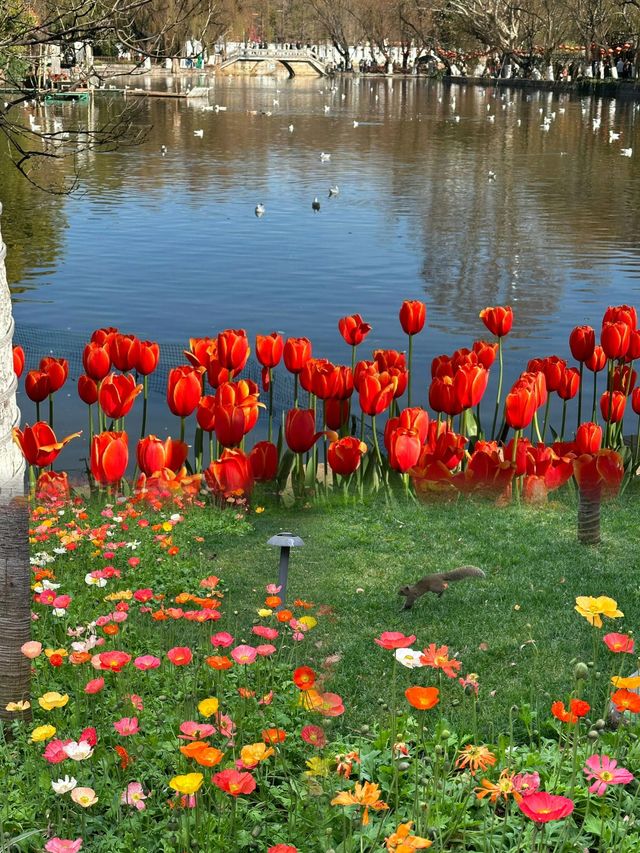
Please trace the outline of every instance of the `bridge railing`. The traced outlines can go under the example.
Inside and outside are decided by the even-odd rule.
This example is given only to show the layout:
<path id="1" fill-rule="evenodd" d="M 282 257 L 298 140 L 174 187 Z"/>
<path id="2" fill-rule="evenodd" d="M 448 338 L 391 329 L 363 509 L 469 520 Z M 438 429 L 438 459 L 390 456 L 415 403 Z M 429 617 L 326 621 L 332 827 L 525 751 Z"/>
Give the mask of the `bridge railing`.
<path id="1" fill-rule="evenodd" d="M 322 64 L 324 62 L 311 50 L 288 50 L 284 49 L 280 50 L 268 48 L 264 49 L 260 48 L 245 48 L 247 49 L 238 50 L 228 55 L 226 61 L 233 59 L 244 58 L 258 58 L 293 59 L 310 60 Z"/>

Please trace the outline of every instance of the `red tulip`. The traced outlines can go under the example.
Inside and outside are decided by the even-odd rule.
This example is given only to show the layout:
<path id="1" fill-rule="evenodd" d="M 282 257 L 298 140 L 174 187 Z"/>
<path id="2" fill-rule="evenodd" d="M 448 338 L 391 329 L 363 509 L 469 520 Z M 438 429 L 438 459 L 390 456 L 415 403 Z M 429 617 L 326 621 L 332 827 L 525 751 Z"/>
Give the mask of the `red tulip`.
<path id="1" fill-rule="evenodd" d="M 159 361 L 160 353 L 160 349 L 158 343 L 150 341 L 140 341 L 140 347 L 138 356 L 136 361 L 135 368 L 138 374 L 144 376 L 151 374 L 156 370 Z"/>
<path id="2" fill-rule="evenodd" d="M 580 382 L 580 374 L 578 368 L 567 368 L 564 373 L 560 385 L 557 390 L 559 397 L 564 400 L 569 400 L 574 398 L 578 393 Z"/>
<path id="3" fill-rule="evenodd" d="M 640 415 L 640 387 L 634 389 L 631 396 L 632 408 L 635 413 Z"/>
<path id="4" fill-rule="evenodd" d="M 618 453 L 609 449 L 602 449 L 596 453 L 590 454 L 583 454 L 574 460 L 574 472 L 580 491 L 595 501 L 603 496 L 614 496 L 618 492 L 624 476 L 624 467 L 622 459 Z"/>
<path id="5" fill-rule="evenodd" d="M 469 365 L 464 367 L 460 365 L 455 372 L 453 382 L 453 392 L 458 406 L 462 410 L 474 407 L 479 404 L 483 396 L 487 386 L 489 377 L 489 372 L 483 367 L 479 365 Z"/>
<path id="6" fill-rule="evenodd" d="M 136 336 L 117 333 L 111 337 L 108 346 L 110 356 L 113 363 L 116 368 L 121 371 L 132 371 L 136 366 L 140 352 L 140 341 Z"/>
<path id="7" fill-rule="evenodd" d="M 373 358 L 379 373 L 390 372 L 395 370 L 399 372 L 407 372 L 407 366 L 405 353 L 397 350 L 389 349 L 391 350 L 375 350 L 373 354 Z"/>
<path id="8" fill-rule="evenodd" d="M 90 464 L 91 472 L 96 481 L 102 485 L 115 485 L 120 481 L 125 472 L 128 462 L 128 438 L 126 432 L 111 432 L 107 431 L 94 436 L 92 443 Z"/>
<path id="9" fill-rule="evenodd" d="M 215 428 L 215 416 L 216 400 L 214 396 L 202 396 L 197 407 L 196 417 L 198 425 L 203 431 L 211 433 Z"/>
<path id="10" fill-rule="evenodd" d="M 143 385 L 136 385 L 134 377 L 128 374 L 120 374 L 112 373 L 101 382 L 98 394 L 99 403 L 106 416 L 112 419 L 116 419 L 126 416 L 130 411 L 136 397 L 143 389 Z"/>
<path id="11" fill-rule="evenodd" d="M 394 398 L 398 385 L 398 377 L 392 377 L 389 373 L 381 373 L 377 374 L 366 374 L 361 380 L 359 392 L 359 400 L 362 411 L 366 414 L 374 417 L 387 409 Z"/>
<path id="12" fill-rule="evenodd" d="M 585 325 L 574 327 L 569 338 L 570 349 L 573 357 L 580 362 L 586 362 L 593 354 L 595 347 L 595 331 L 591 326 Z"/>
<path id="13" fill-rule="evenodd" d="M 399 314 L 400 323 L 405 334 L 412 336 L 421 332 L 424 327 L 426 320 L 426 306 L 423 302 L 416 300 L 405 300 L 401 306 Z"/>
<path id="14" fill-rule="evenodd" d="M 83 402 L 88 405 L 92 405 L 96 403 L 98 399 L 98 392 L 97 383 L 91 377 L 84 374 L 81 374 L 78 379 L 77 388 L 78 386 L 78 395 Z"/>
<path id="15" fill-rule="evenodd" d="M 140 471 L 149 477 L 164 469 L 169 469 L 175 473 L 181 469 L 187 459 L 189 447 L 185 442 L 175 440 L 169 437 L 163 441 L 154 435 L 148 435 L 139 441 L 137 447 L 137 460 Z"/>
<path id="16" fill-rule="evenodd" d="M 453 366 L 451 357 L 445 354 L 442 354 L 433 358 L 431 364 L 431 378 L 443 378 L 446 376 L 453 378 Z"/>
<path id="17" fill-rule="evenodd" d="M 186 365 L 174 368 L 169 372 L 167 388 L 167 403 L 172 414 L 182 417 L 188 417 L 193 413 L 198 405 L 202 392 L 202 378 L 203 368 Z"/>
<path id="18" fill-rule="evenodd" d="M 498 344 L 489 342 L 482 340 L 478 340 L 473 343 L 473 350 L 476 354 L 480 363 L 487 369 L 491 367 L 495 360 L 498 348 Z"/>
<path id="19" fill-rule="evenodd" d="M 67 472 L 62 472 L 42 471 L 38 477 L 36 487 L 36 497 L 40 502 L 51 501 L 55 503 L 62 501 L 68 501 L 70 498 L 70 489 Z"/>
<path id="20" fill-rule="evenodd" d="M 233 447 L 240 444 L 245 434 L 245 411 L 242 406 L 237 406 L 233 404 L 223 405 L 216 404 L 215 411 L 215 433 L 218 440 L 223 447 Z"/>
<path id="21" fill-rule="evenodd" d="M 95 342 L 101 346 L 108 346 L 113 335 L 118 334 L 118 329 L 114 327 L 104 327 L 106 328 L 101 328 L 94 331 L 91 336 L 91 342 Z"/>
<path id="22" fill-rule="evenodd" d="M 613 372 L 613 390 L 618 390 L 625 394 L 630 394 L 636 384 L 637 378 L 637 372 L 631 368 L 630 364 L 616 366 Z"/>
<path id="23" fill-rule="evenodd" d="M 47 374 L 49 381 L 49 393 L 52 394 L 58 391 L 66 382 L 68 375 L 69 367 L 67 359 L 63 358 L 43 357 L 40 362 L 39 369 Z"/>
<path id="24" fill-rule="evenodd" d="M 501 495 L 508 494 L 511 483 L 515 474 L 515 469 L 512 463 L 504 458 L 503 454 L 495 442 L 477 442 L 472 455 L 464 472 L 460 472 L 456 477 L 455 484 L 461 491 L 492 495 Z"/>
<path id="25" fill-rule="evenodd" d="M 348 421 L 350 410 L 350 401 L 347 399 L 344 400 L 331 398 L 325 401 L 325 416 L 327 427 L 333 430 L 339 431 Z"/>
<path id="26" fill-rule="evenodd" d="M 284 344 L 281 336 L 276 331 L 268 335 L 257 335 L 255 344 L 256 358 L 263 367 L 268 368 L 274 368 L 279 364 L 283 354 Z"/>
<path id="27" fill-rule="evenodd" d="M 28 464 L 40 467 L 45 467 L 53 463 L 63 448 L 67 444 L 74 438 L 80 436 L 80 432 L 72 434 L 59 441 L 57 440 L 54 432 L 46 422 L 39 421 L 32 426 L 26 425 L 23 431 L 16 427 L 12 431 L 14 440 L 21 450 Z"/>
<path id="28" fill-rule="evenodd" d="M 601 344 L 607 358 L 614 359 L 624 358 L 629 348 L 631 328 L 625 321 L 617 321 L 615 322 L 608 322 L 603 325 L 601 333 Z"/>
<path id="29" fill-rule="evenodd" d="M 585 362 L 586 367 L 594 373 L 602 371 L 606 367 L 607 357 L 602 347 L 598 345 L 596 345 L 592 356 L 588 359 Z"/>
<path id="30" fill-rule="evenodd" d="M 371 326 L 363 320 L 360 314 L 353 314 L 353 315 L 342 317 L 338 322 L 338 327 L 339 331 L 346 343 L 352 346 L 357 346 L 364 340 L 371 330 Z"/>
<path id="31" fill-rule="evenodd" d="M 416 465 L 421 454 L 422 444 L 417 430 L 398 427 L 390 432 L 388 440 L 388 456 L 390 467 L 404 474 Z"/>
<path id="32" fill-rule="evenodd" d="M 271 481 L 276 477 L 278 468 L 278 451 L 276 445 L 268 441 L 261 441 L 256 443 L 250 452 L 249 456 L 253 477 L 257 481 Z"/>
<path id="33" fill-rule="evenodd" d="M 301 387 L 309 393 L 314 394 L 321 399 L 327 398 L 330 394 L 331 377 L 335 366 L 328 359 L 322 359 L 312 358 L 308 360 L 299 374 L 299 379 Z"/>
<path id="34" fill-rule="evenodd" d="M 310 449 L 322 433 L 315 431 L 315 412 L 311 409 L 293 409 L 287 412 L 285 423 L 285 437 L 288 447 L 295 453 L 305 453 Z"/>
<path id="35" fill-rule="evenodd" d="M 620 321 L 626 323 L 632 331 L 637 328 L 637 316 L 636 309 L 632 306 L 622 305 L 620 306 L 609 306 L 606 310 L 603 317 L 603 324 L 610 322 L 616 322 Z"/>
<path id="36" fill-rule="evenodd" d="M 600 451 L 602 440 L 602 428 L 597 424 L 590 421 L 580 424 L 576 432 L 575 444 L 578 454 L 592 454 Z"/>
<path id="37" fill-rule="evenodd" d="M 226 382 L 221 384 L 217 390 L 215 397 L 215 427 L 217 439 L 225 446 L 229 447 L 240 443 L 242 437 L 255 427 L 259 414 L 258 391 L 256 384 L 250 380 L 241 380 L 237 382 Z"/>
<path id="38" fill-rule="evenodd" d="M 228 329 L 219 333 L 217 337 L 217 358 L 222 367 L 232 372 L 234 376 L 241 372 L 245 366 L 249 356 L 250 346 L 245 330 L 241 329 L 237 330 Z"/>
<path id="39" fill-rule="evenodd" d="M 328 463 L 334 473 L 344 476 L 349 476 L 355 472 L 359 467 L 363 456 L 367 451 L 367 446 L 357 438 L 352 436 L 348 436 L 337 440 L 330 443 L 328 450 Z"/>
<path id="40" fill-rule="evenodd" d="M 31 370 L 26 374 L 25 383 L 25 391 L 30 400 L 37 403 L 41 402 L 49 396 L 50 392 L 50 388 L 49 377 L 47 373 L 41 370 Z"/>
<path id="41" fill-rule="evenodd" d="M 516 430 L 524 429 L 531 423 L 538 404 L 538 391 L 533 381 L 525 379 L 520 379 L 515 383 L 505 399 L 505 419 L 508 426 Z"/>
<path id="42" fill-rule="evenodd" d="M 195 367 L 202 367 L 208 369 L 212 357 L 217 361 L 217 339 L 207 337 L 203 338 L 190 338 L 190 350 L 183 351 L 185 356 L 191 365 Z"/>
<path id="43" fill-rule="evenodd" d="M 510 332 L 513 322 L 513 311 L 511 307 L 507 306 L 497 306 L 495 307 L 488 307 L 482 310 L 479 315 L 484 324 L 491 333 L 498 337 L 506 336 Z"/>
<path id="44" fill-rule="evenodd" d="M 233 496 L 249 496 L 253 487 L 254 481 L 251 465 L 249 459 L 242 451 L 235 449 L 226 449 L 218 460 L 214 460 L 205 471 L 205 479 L 211 491 L 225 498 Z"/>
<path id="45" fill-rule="evenodd" d="M 13 354 L 13 368 L 17 378 L 20 378 L 23 372 L 25 364 L 25 356 L 24 349 L 19 345 L 14 345 L 12 350 Z"/>
<path id="46" fill-rule="evenodd" d="M 450 416 L 454 416 L 460 413 L 462 409 L 454 392 L 454 386 L 452 377 L 446 375 L 445 377 L 432 379 L 429 389 L 429 404 L 434 411 L 438 413 L 444 413 Z"/>
<path id="47" fill-rule="evenodd" d="M 618 423 L 623 419 L 627 400 L 626 395 L 618 390 L 613 392 L 605 391 L 600 398 L 600 409 L 603 419 L 607 422 Z"/>
<path id="48" fill-rule="evenodd" d="M 397 417 L 389 419 L 385 426 L 385 445 L 388 450 L 388 435 L 395 429 L 399 427 L 416 430 L 419 436 L 421 446 L 426 442 L 429 430 L 429 425 L 430 421 L 428 413 L 420 407 L 413 407 L 402 410 Z"/>
<path id="49" fill-rule="evenodd" d="M 107 347 L 92 341 L 84 347 L 82 359 L 86 375 L 96 382 L 101 381 L 111 371 L 111 359 Z"/>
<path id="50" fill-rule="evenodd" d="M 565 372 L 567 368 L 566 361 L 558 356 L 549 356 L 543 360 L 542 367 L 546 382 L 546 388 L 549 393 L 558 391 L 562 384 Z"/>
<path id="51" fill-rule="evenodd" d="M 288 371 L 295 374 L 299 374 L 308 360 L 312 357 L 312 346 L 310 341 L 306 338 L 289 338 L 284 345 L 283 353 L 285 365 Z"/>

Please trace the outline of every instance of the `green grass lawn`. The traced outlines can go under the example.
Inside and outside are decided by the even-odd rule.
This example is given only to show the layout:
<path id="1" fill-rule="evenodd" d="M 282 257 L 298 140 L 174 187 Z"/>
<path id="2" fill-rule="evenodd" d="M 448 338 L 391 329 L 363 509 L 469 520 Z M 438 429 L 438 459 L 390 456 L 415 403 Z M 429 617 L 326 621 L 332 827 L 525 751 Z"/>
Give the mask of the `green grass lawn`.
<path id="1" fill-rule="evenodd" d="M 278 555 L 266 542 L 273 533 L 288 529 L 301 536 L 306 546 L 293 552 L 290 569 L 289 600 L 300 597 L 333 607 L 334 615 L 315 628 L 313 654 L 317 662 L 336 652 L 343 657 L 328 688 L 349 700 L 344 725 L 352 726 L 376 715 L 377 704 L 387 699 L 391 657 L 372 642 L 381 631 L 398 630 L 417 635 L 416 647 L 422 648 L 431 642 L 448 645 L 463 661 L 462 671 L 480 674 L 480 719 L 487 738 L 506 730 L 511 706 L 528 702 L 548 710 L 551 699 L 565 698 L 573 686 L 572 662 L 593 658 L 592 628 L 573 610 L 576 595 L 608 595 L 616 599 L 626 618 L 607 622 L 609 631 L 634 630 L 640 616 L 638 537 L 640 514 L 637 498 L 627 497 L 603 507 L 601 546 L 579 546 L 576 537 L 576 508 L 569 498 L 543 507 L 512 506 L 504 508 L 470 501 L 429 505 L 375 503 L 357 507 L 333 506 L 288 509 L 267 504 L 263 514 L 250 513 L 248 525 L 238 524 L 237 535 L 230 535 L 230 517 L 207 509 L 190 513 L 180 535 L 192 543 L 195 534 L 205 538 L 199 546 L 198 568 L 220 574 L 228 589 L 221 629 L 251 624 L 267 583 L 277 581 Z M 429 594 L 410 611 L 401 612 L 397 588 L 431 572 L 447 570 L 463 564 L 474 564 L 485 570 L 487 578 L 453 584 L 441 599 Z M 469 703 L 462 703 L 450 714 L 452 724 L 468 727 Z"/>

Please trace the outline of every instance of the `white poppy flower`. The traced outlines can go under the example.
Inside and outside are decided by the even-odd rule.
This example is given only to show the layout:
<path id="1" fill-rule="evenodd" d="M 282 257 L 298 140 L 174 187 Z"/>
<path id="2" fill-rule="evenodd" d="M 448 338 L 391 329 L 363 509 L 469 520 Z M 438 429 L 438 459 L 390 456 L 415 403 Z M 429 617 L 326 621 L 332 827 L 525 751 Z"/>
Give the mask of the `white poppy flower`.
<path id="1" fill-rule="evenodd" d="M 422 653 L 410 648 L 398 648 L 395 652 L 396 659 L 399 663 L 408 668 L 419 668 L 423 666 L 420 660 Z"/>
<path id="2" fill-rule="evenodd" d="M 83 740 L 79 742 L 72 741 L 63 748 L 67 756 L 73 760 L 80 761 L 87 759 L 93 754 L 93 749 L 88 742 Z"/>
<path id="3" fill-rule="evenodd" d="M 65 775 L 64 779 L 58 779 L 57 783 L 52 780 L 51 784 L 53 789 L 56 794 L 64 794 L 74 789 L 77 784 L 77 780 L 73 777 Z"/>

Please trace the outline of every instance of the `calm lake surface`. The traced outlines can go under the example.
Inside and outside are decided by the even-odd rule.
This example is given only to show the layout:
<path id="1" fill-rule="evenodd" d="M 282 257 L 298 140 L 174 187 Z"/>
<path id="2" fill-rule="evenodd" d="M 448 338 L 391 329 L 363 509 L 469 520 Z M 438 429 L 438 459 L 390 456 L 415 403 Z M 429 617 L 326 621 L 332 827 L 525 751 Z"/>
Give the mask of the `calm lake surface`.
<path id="1" fill-rule="evenodd" d="M 147 140 L 137 148 L 80 158 L 80 192 L 70 197 L 47 197 L 28 186 L 0 161 L 0 195 L 17 323 L 87 334 L 97 326 L 112 325 L 145 337 L 180 343 L 230 327 L 311 337 L 315 354 L 345 362 L 350 356 L 335 327 L 339 316 L 358 311 L 374 326 L 361 355 L 375 347 L 405 347 L 396 314 L 403 298 L 422 298 L 428 305 L 427 328 L 415 343 L 425 379 L 430 358 L 487 334 L 477 315 L 485 305 L 511 303 L 517 318 L 507 346 L 511 377 L 523 369 L 529 356 L 568 353 L 567 334 L 578 322 L 598 325 L 606 305 L 640 301 L 640 257 L 638 211 L 640 200 L 640 115 L 634 104 L 548 93 L 437 84 L 421 79 L 211 79 L 210 105 L 221 104 L 227 111 L 203 110 L 204 101 L 140 99 L 137 123 L 149 129 Z M 122 105 L 121 94 L 98 94 L 91 114 L 86 104 L 39 107 L 35 117 L 41 125 L 59 119 L 65 128 L 99 124 Z M 154 89 L 186 84 L 156 77 L 145 82 Z M 257 202 L 267 209 L 262 219 L 253 214 Z M 635 148 L 633 157 L 620 156 L 623 146 Z M 339 196 L 327 198 L 331 185 L 339 185 Z M 322 210 L 311 210 L 316 195 Z M 622 135 L 610 143 L 610 130 Z"/>

